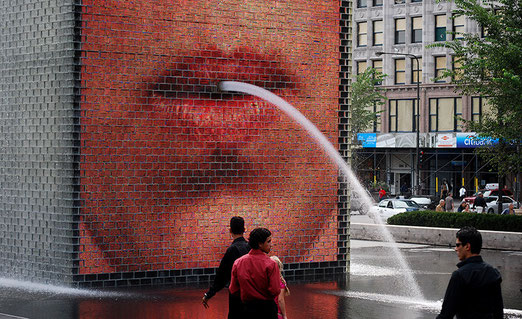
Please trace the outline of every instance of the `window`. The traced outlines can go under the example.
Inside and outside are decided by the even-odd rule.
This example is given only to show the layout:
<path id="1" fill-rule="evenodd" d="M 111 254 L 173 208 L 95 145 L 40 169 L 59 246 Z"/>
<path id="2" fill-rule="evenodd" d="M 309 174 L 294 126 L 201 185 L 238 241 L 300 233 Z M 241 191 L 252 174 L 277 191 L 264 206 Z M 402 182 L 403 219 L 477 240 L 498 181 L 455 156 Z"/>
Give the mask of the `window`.
<path id="1" fill-rule="evenodd" d="M 396 59 L 394 60 L 395 64 L 395 84 L 405 84 L 405 59 Z"/>
<path id="2" fill-rule="evenodd" d="M 360 74 L 364 72 L 367 68 L 367 62 L 365 61 L 358 61 L 356 62 L 357 66 L 357 74 Z"/>
<path id="3" fill-rule="evenodd" d="M 422 81 L 422 59 L 421 57 L 417 57 L 419 65 L 418 70 L 417 67 L 417 63 L 416 59 L 411 59 L 411 67 L 412 73 L 411 71 L 412 77 L 412 83 L 417 83 L 417 82 L 421 83 Z"/>
<path id="4" fill-rule="evenodd" d="M 422 2 L 422 0 L 411 0 L 412 3 L 418 2 Z"/>
<path id="5" fill-rule="evenodd" d="M 357 46 L 360 47 L 365 47 L 367 44 L 367 22 L 361 22 L 357 23 L 357 28 L 358 32 L 357 39 Z"/>
<path id="6" fill-rule="evenodd" d="M 367 6 L 367 0 L 357 0 L 357 7 L 360 8 L 366 8 Z"/>
<path id="7" fill-rule="evenodd" d="M 454 56 L 452 56 L 452 70 L 456 72 L 455 76 L 454 76 L 453 80 L 460 80 L 461 78 L 462 71 L 460 70 L 462 65 L 461 61 Z"/>
<path id="8" fill-rule="evenodd" d="M 446 15 L 438 15 L 436 16 L 435 17 L 435 41 L 446 41 Z"/>
<path id="9" fill-rule="evenodd" d="M 483 115 L 488 114 L 486 113 L 491 113 L 492 110 L 490 105 L 488 102 L 488 98 L 482 97 L 472 97 L 472 121 L 476 122 L 480 122 L 482 119 Z"/>
<path id="10" fill-rule="evenodd" d="M 383 0 L 373 0 L 373 6 L 383 6 Z"/>
<path id="11" fill-rule="evenodd" d="M 405 31 L 406 27 L 405 18 L 401 18 L 399 19 L 395 19 L 395 44 L 404 44 L 405 42 Z"/>
<path id="12" fill-rule="evenodd" d="M 422 17 L 413 17 L 412 20 L 412 43 L 418 43 L 422 42 Z"/>
<path id="13" fill-rule="evenodd" d="M 377 73 L 382 74 L 383 72 L 383 61 L 381 60 L 373 60 L 372 62 L 372 66 L 376 71 Z M 377 85 L 381 85 L 382 83 L 383 82 L 379 82 L 375 84 Z"/>
<path id="14" fill-rule="evenodd" d="M 395 0 L 394 3 L 397 4 L 401 4 L 405 3 L 405 0 Z"/>
<path id="15" fill-rule="evenodd" d="M 445 83 L 446 81 L 446 79 L 441 77 L 446 69 L 446 58 L 445 56 L 441 56 L 439 57 L 435 57 L 435 78 L 436 76 L 435 82 L 438 83 Z"/>
<path id="16" fill-rule="evenodd" d="M 415 99 L 405 99 L 401 100 L 390 100 L 389 103 L 390 108 L 389 112 L 390 116 L 390 132 L 410 132 L 414 131 L 414 121 L 416 114 Z"/>
<path id="17" fill-rule="evenodd" d="M 377 20 L 372 22 L 373 24 L 373 45 L 376 46 L 382 46 L 384 41 L 383 30 L 383 21 L 381 20 Z"/>
<path id="18" fill-rule="evenodd" d="M 381 113 L 376 113 L 381 111 L 380 106 L 377 105 L 377 103 L 374 103 L 373 105 L 368 108 L 368 111 L 375 113 L 375 117 L 372 124 L 366 131 L 367 132 L 380 132 L 381 128 L 381 123 L 380 121 Z"/>
<path id="19" fill-rule="evenodd" d="M 453 32 L 455 32 L 455 34 L 453 36 L 454 39 L 461 39 L 463 38 L 463 34 L 465 31 L 465 17 L 462 15 L 458 15 L 460 16 L 453 16 Z"/>
<path id="20" fill-rule="evenodd" d="M 429 128 L 430 132 L 453 132 L 462 130 L 461 122 L 458 117 L 462 116 L 462 98 L 432 98 L 430 101 L 430 117 Z"/>

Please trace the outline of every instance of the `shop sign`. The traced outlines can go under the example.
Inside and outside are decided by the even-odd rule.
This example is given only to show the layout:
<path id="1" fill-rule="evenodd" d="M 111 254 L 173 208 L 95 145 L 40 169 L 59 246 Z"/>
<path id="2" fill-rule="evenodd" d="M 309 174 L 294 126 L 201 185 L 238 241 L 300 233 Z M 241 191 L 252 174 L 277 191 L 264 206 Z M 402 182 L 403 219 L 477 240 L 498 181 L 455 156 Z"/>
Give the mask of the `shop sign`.
<path id="1" fill-rule="evenodd" d="M 439 148 L 453 148 L 457 147 L 456 138 L 454 134 L 452 133 L 446 133 L 444 134 L 437 134 L 436 147 Z"/>
<path id="2" fill-rule="evenodd" d="M 363 148 L 375 148 L 376 146 L 377 134 L 375 133 L 358 133 L 357 136 L 357 140 L 361 142 Z"/>
<path id="3" fill-rule="evenodd" d="M 472 132 L 470 133 L 457 133 L 457 148 L 474 148 L 486 146 L 490 146 L 494 145 L 498 143 L 498 139 L 495 139 L 487 137 L 481 137 L 477 135 L 477 133 Z"/>

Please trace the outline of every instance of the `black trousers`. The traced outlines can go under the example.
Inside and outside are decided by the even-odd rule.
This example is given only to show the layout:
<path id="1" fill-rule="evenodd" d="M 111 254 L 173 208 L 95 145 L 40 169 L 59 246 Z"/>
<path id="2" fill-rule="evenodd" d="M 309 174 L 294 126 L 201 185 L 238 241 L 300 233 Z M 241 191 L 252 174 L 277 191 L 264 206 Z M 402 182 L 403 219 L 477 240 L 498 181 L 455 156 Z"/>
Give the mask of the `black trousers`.
<path id="1" fill-rule="evenodd" d="M 244 302 L 245 318 L 254 319 L 277 319 L 278 308 L 274 300 L 256 300 Z"/>
<path id="2" fill-rule="evenodd" d="M 239 296 L 235 296 L 229 293 L 229 306 L 228 319 L 244 319 L 246 318 L 244 312 L 244 306 Z"/>

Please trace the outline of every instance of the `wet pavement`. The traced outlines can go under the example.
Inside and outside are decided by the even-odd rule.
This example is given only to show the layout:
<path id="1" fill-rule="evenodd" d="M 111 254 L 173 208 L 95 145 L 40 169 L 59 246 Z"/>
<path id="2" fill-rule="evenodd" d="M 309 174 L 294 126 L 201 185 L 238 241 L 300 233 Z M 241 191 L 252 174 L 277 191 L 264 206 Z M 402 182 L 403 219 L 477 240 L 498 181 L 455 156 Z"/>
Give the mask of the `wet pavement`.
<path id="1" fill-rule="evenodd" d="M 345 281 L 314 283 L 290 283 L 291 295 L 286 298 L 289 319 L 304 318 L 346 318 L 361 319 L 398 318 L 402 319 L 419 318 L 434 318 L 440 309 L 441 303 L 450 275 L 458 261 L 454 252 L 451 248 L 422 245 L 397 244 L 410 264 L 424 297 L 424 301 L 408 297 L 410 289 L 403 276 L 404 270 L 399 268 L 394 260 L 389 244 L 377 242 L 352 240 L 351 245 L 351 270 L 349 278 Z M 210 300 L 210 309 L 204 309 L 200 302 L 206 287 L 121 289 L 117 291 L 99 291 L 72 289 L 48 286 L 35 287 L 32 285 L 0 279 L 0 319 L 7 318 L 99 319 L 120 318 L 226 318 L 227 308 L 227 293 L 223 290 Z M 499 269 L 503 277 L 502 288 L 506 313 L 505 318 L 522 318 L 522 252 L 484 250 L 482 254 L 485 260 Z"/>

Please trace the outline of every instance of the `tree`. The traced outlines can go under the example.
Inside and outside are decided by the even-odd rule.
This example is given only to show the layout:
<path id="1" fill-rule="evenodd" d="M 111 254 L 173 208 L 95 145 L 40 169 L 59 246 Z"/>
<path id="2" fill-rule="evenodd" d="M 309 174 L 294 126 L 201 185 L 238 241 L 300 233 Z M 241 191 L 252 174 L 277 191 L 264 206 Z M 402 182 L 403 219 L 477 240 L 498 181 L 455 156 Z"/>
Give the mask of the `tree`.
<path id="1" fill-rule="evenodd" d="M 375 122 L 379 120 L 378 114 L 383 111 L 373 111 L 385 103 L 385 97 L 382 93 L 385 91 L 378 85 L 383 81 L 385 75 L 376 71 L 374 68 L 368 68 L 363 72 L 358 74 L 355 80 L 351 85 L 352 90 L 350 103 L 351 107 L 350 132 L 351 130 L 352 141 L 356 140 L 357 133 L 363 132 L 372 126 Z"/>
<path id="2" fill-rule="evenodd" d="M 522 162 L 520 148 L 522 137 L 522 2 L 518 0 L 498 0 L 494 1 L 482 0 L 454 0 L 457 8 L 454 13 L 458 15 L 463 15 L 477 22 L 479 26 L 484 32 L 483 38 L 480 34 L 458 34 L 461 38 L 432 46 L 445 46 L 453 51 L 455 64 L 460 68 L 452 70 L 447 70 L 443 76 L 449 76 L 462 94 L 487 97 L 492 111 L 482 116 L 480 123 L 462 119 L 467 130 L 477 132 L 480 137 L 498 138 L 499 142 L 496 146 L 480 148 L 476 151 L 497 168 L 500 176 L 504 176 L 510 173 L 519 173 Z"/>
<path id="3" fill-rule="evenodd" d="M 369 68 L 357 75 L 355 81 L 351 83 L 350 118 L 350 134 L 352 145 L 356 145 L 357 133 L 364 132 L 381 119 L 377 115 L 383 111 L 377 111 L 385 102 L 384 90 L 379 85 L 383 80 L 385 75 L 377 71 L 373 68 Z M 358 162 L 357 152 L 352 152 L 351 157 L 352 167 L 357 167 Z"/>

